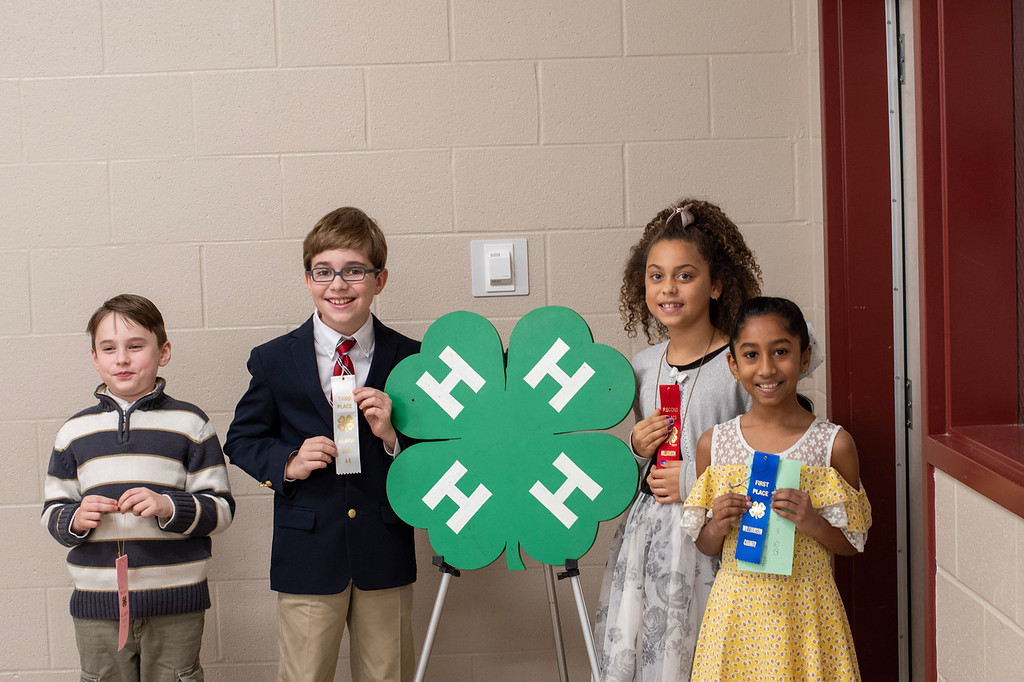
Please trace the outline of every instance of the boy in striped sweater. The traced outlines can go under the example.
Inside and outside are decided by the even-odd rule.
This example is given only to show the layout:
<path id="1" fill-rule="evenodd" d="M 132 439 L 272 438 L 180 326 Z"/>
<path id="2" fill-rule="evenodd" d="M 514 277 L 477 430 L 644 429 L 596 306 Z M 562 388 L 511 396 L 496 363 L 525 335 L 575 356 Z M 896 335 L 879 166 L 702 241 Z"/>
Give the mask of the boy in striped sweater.
<path id="1" fill-rule="evenodd" d="M 160 311 L 147 298 L 124 293 L 105 302 L 93 315 L 86 328 L 92 339 L 92 359 L 103 383 L 94 391 L 99 403 L 72 416 L 59 430 L 48 468 L 42 524 L 62 544 L 71 548 L 66 561 L 75 585 L 70 603 L 84 680 L 203 680 L 199 657 L 205 610 L 211 606 L 206 576 L 211 553 L 210 535 L 224 530 L 232 521 L 234 508 L 221 447 L 208 417 L 195 406 L 169 397 L 157 370 L 168 363 L 172 354 Z M 126 582 L 118 577 L 115 561 L 127 554 L 127 604 L 119 602 L 118 589 Z M 127 642 L 119 649 L 121 623 L 127 627 Z"/>

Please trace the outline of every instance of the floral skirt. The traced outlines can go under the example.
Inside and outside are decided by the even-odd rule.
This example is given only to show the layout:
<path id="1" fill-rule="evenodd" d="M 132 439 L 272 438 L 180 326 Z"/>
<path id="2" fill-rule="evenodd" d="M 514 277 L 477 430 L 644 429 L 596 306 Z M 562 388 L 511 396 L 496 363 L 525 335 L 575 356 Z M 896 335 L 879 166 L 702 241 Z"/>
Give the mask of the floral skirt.
<path id="1" fill-rule="evenodd" d="M 640 494 L 614 536 L 604 577 L 596 618 L 595 639 L 604 682 L 676 682 L 689 680 L 701 622 L 712 587 L 717 562 L 699 552 L 694 543 L 680 528 L 682 504 L 660 504 L 650 495 Z"/>

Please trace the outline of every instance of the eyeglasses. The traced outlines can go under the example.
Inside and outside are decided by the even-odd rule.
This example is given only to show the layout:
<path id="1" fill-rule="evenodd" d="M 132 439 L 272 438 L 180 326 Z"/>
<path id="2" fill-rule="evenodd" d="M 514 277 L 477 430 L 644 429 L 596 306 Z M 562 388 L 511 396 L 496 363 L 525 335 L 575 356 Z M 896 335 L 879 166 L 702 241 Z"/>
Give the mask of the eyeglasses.
<path id="1" fill-rule="evenodd" d="M 338 275 L 346 282 L 362 282 L 367 274 L 374 274 L 382 272 L 382 269 L 376 268 L 368 268 L 361 266 L 348 266 L 338 270 L 324 266 L 317 266 L 310 270 L 306 270 L 305 274 L 309 276 L 314 282 L 324 284 L 330 284 Z"/>

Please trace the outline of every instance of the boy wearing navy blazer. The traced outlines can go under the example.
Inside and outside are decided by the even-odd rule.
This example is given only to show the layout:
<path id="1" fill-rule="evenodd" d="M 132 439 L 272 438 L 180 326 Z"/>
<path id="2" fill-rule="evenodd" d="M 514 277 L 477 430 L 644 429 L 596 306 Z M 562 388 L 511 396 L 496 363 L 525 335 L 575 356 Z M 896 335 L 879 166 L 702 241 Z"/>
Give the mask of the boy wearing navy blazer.
<path id="1" fill-rule="evenodd" d="M 231 462 L 274 492 L 274 527 L 271 563 L 271 588 L 278 592 L 280 679 L 289 682 L 330 682 L 334 677 L 342 636 L 347 625 L 350 632 L 352 674 L 356 680 L 402 682 L 413 679 L 414 663 L 411 621 L 412 585 L 416 576 L 413 530 L 393 513 L 385 493 L 387 469 L 402 446 L 391 422 L 391 400 L 382 389 L 391 370 L 400 360 L 419 351 L 419 343 L 383 325 L 370 311 L 374 296 L 382 291 L 388 279 L 386 239 L 375 222 L 358 208 L 344 207 L 325 215 L 305 238 L 303 248 L 305 282 L 317 310 L 296 330 L 253 348 L 247 366 L 252 381 L 237 406 L 223 447 Z M 337 474 L 332 399 L 332 376 L 354 373 L 356 387 L 352 392 L 357 409 L 360 473 Z"/>

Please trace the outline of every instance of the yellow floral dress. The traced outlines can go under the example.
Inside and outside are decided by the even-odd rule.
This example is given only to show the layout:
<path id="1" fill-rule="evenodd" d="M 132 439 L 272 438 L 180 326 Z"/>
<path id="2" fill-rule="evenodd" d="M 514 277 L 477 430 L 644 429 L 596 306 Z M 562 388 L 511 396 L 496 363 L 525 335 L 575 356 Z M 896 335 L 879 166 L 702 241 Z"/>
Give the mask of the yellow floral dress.
<path id="1" fill-rule="evenodd" d="M 832 575 L 831 554 L 820 542 L 797 531 L 795 539 L 793 568 L 790 576 L 739 571 L 735 555 L 738 532 L 734 527 L 724 539 L 721 570 L 717 574 L 700 630 L 692 676 L 692 681 L 825 681 L 861 680 L 847 616 Z M 854 490 L 830 464 L 832 444 L 841 427 L 817 418 L 797 443 L 779 456 L 802 461 L 800 488 L 810 494 L 813 506 L 831 524 L 840 529 L 855 548 L 862 552 L 871 521 L 870 506 L 864 489 Z M 695 539 L 706 521 L 716 496 L 746 488 L 747 461 L 754 451 L 743 439 L 738 417 L 714 428 L 711 465 L 700 477 L 684 503 L 682 526 Z"/>

